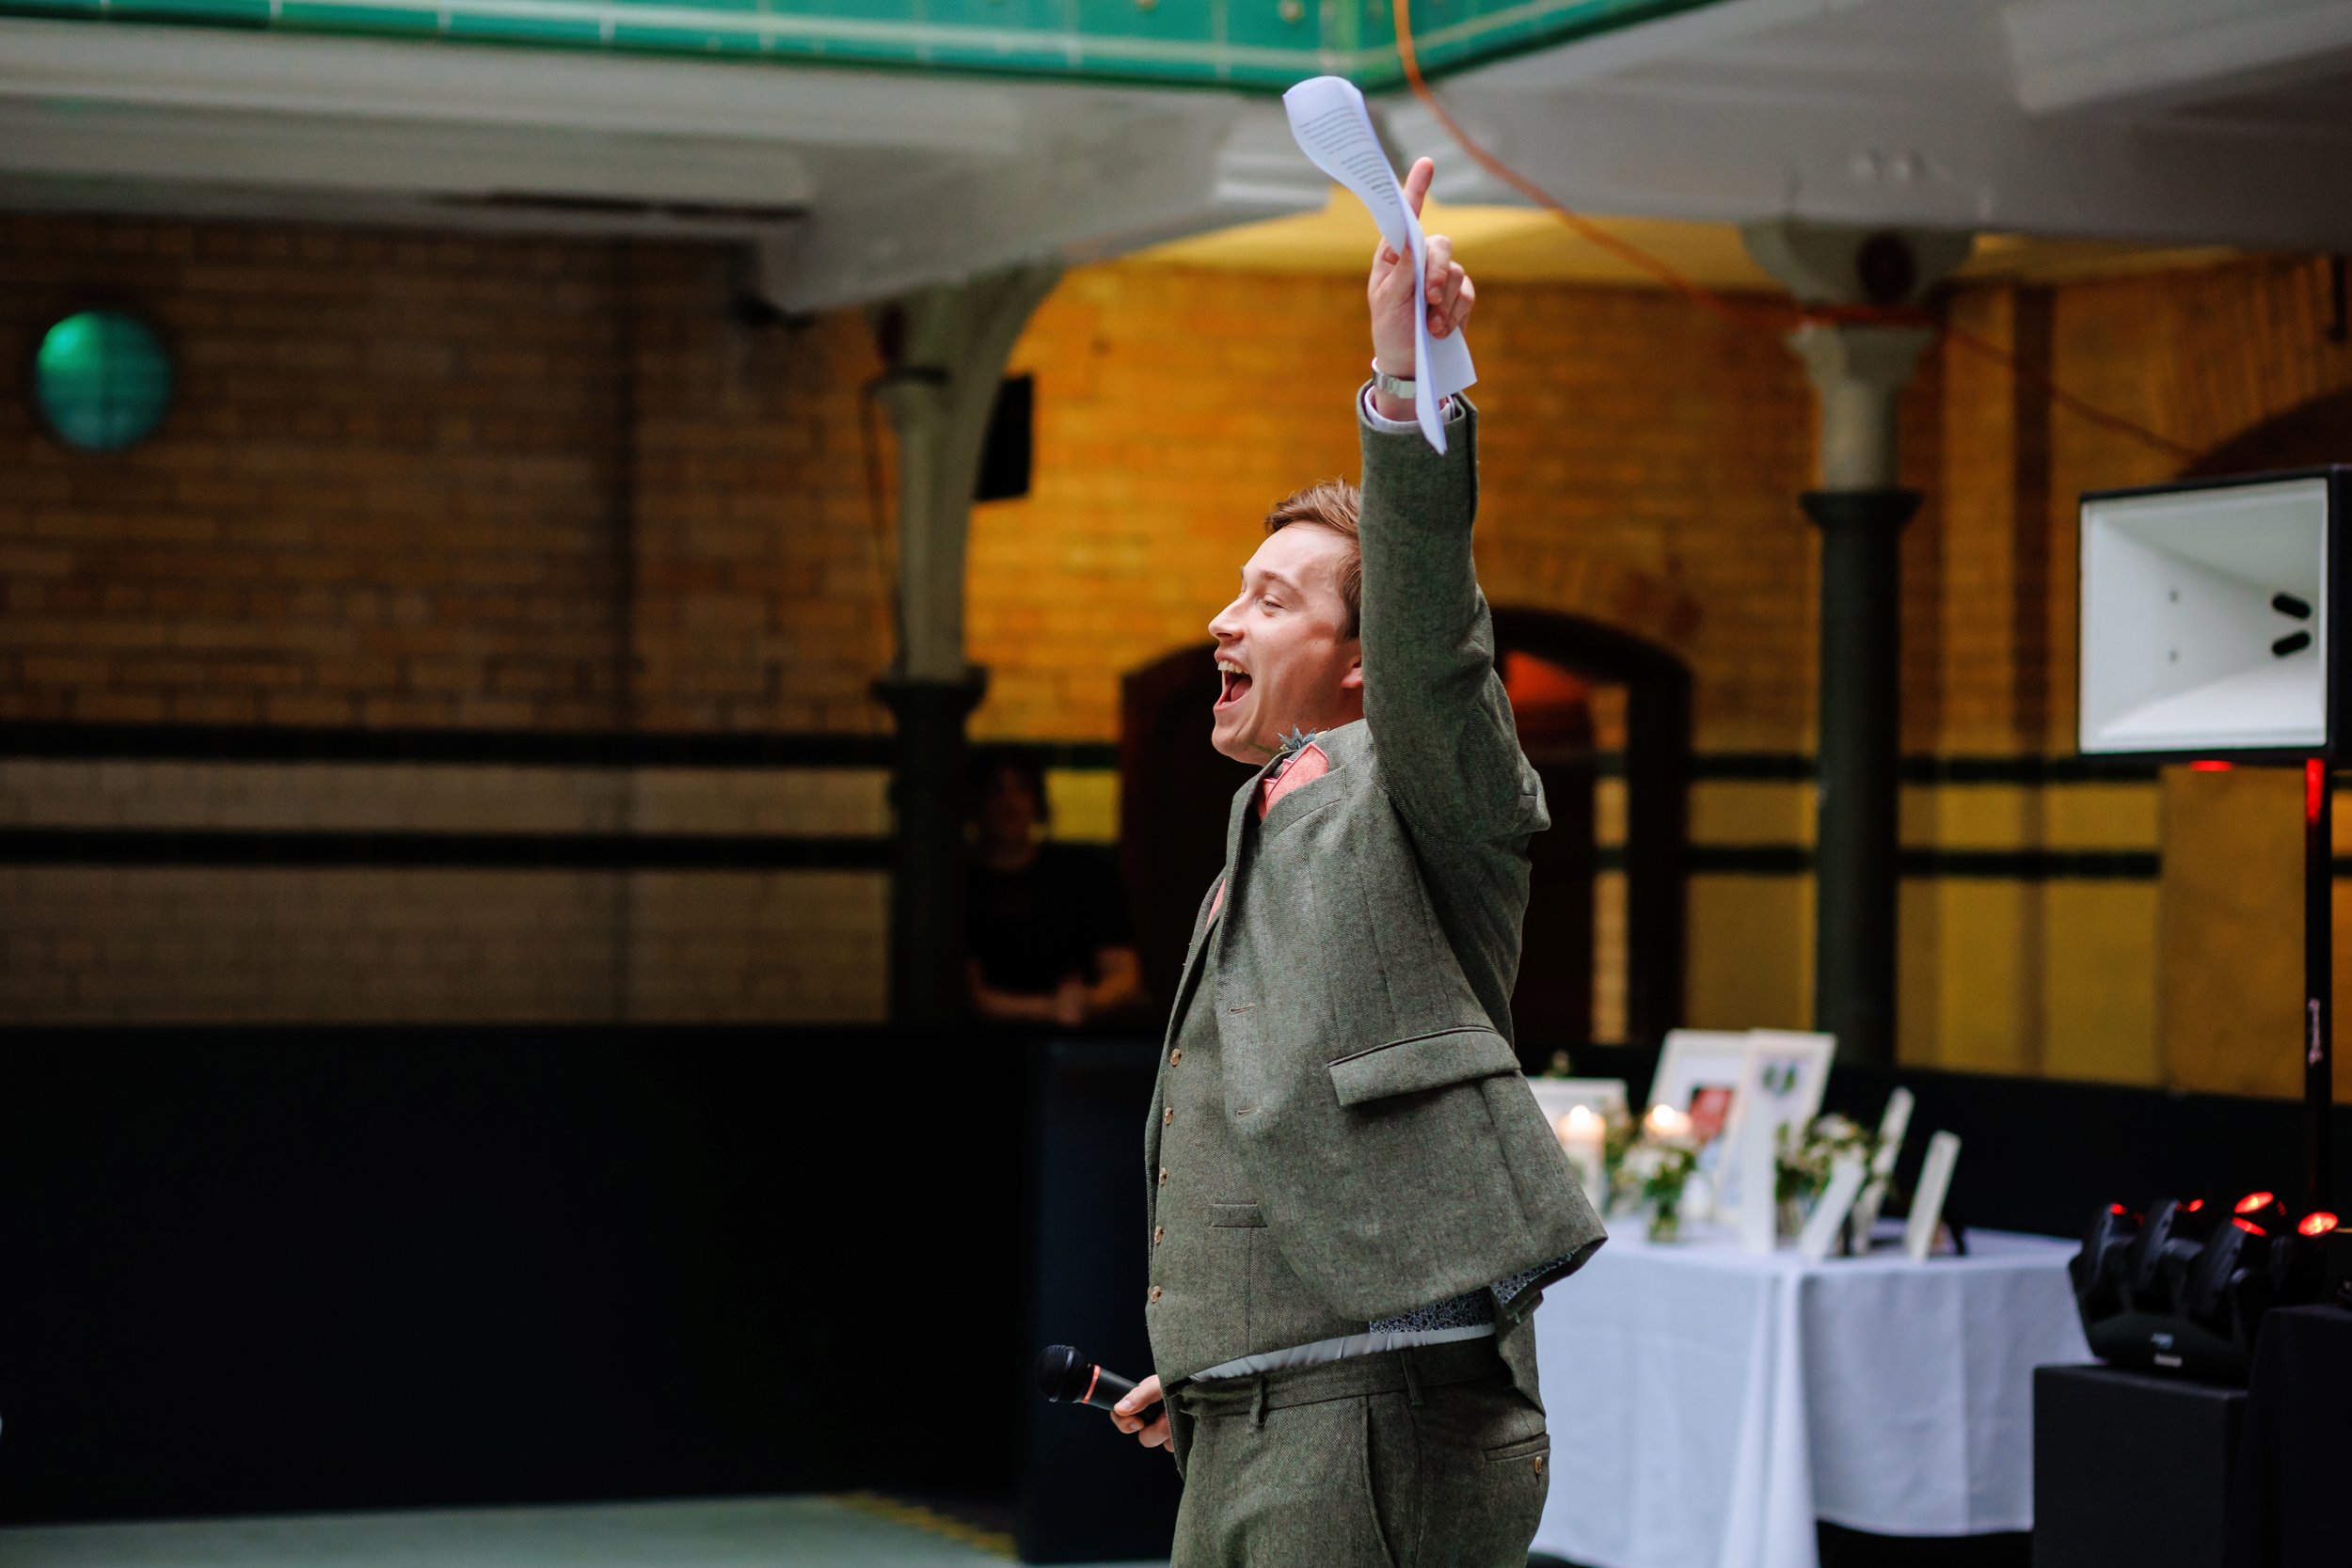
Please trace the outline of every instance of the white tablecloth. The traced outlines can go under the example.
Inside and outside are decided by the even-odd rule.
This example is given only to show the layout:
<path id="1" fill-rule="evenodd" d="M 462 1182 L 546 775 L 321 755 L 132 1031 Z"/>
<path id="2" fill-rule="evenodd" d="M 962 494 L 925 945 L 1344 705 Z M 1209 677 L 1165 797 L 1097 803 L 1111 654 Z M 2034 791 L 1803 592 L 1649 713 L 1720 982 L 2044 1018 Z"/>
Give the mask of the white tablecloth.
<path id="1" fill-rule="evenodd" d="M 1898 1250 L 1806 1266 L 1788 1250 L 1751 1258 L 1721 1236 L 1648 1245 L 1636 1220 L 1622 1219 L 1586 1268 L 1549 1291 L 1534 1320 L 1553 1450 L 1549 1494 L 1535 1548 L 1598 1568 L 1818 1568 L 1815 1518 L 1881 1534 L 1946 1536 L 2031 1528 L 2031 1368 L 2089 1359 L 2064 1269 L 2074 1244 L 2042 1238 L 1972 1231 L 1969 1256 L 1912 1262 Z"/>

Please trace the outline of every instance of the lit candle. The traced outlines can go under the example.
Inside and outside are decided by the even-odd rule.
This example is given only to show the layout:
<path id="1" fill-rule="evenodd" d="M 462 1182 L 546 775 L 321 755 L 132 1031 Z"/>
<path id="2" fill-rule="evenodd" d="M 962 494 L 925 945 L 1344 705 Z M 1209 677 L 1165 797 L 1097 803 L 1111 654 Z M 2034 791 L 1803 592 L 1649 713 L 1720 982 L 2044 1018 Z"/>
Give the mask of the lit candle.
<path id="1" fill-rule="evenodd" d="M 1597 1211 L 1603 1207 L 1606 1199 L 1605 1124 L 1602 1117 L 1588 1106 L 1577 1105 L 1557 1119 L 1556 1130 L 1561 1146 L 1577 1170 L 1586 1196 Z"/>
<path id="2" fill-rule="evenodd" d="M 1692 1130 L 1692 1119 L 1687 1114 L 1662 1103 L 1649 1110 L 1645 1119 L 1645 1130 L 1653 1137 L 1665 1142 L 1680 1142 L 1688 1139 Z"/>

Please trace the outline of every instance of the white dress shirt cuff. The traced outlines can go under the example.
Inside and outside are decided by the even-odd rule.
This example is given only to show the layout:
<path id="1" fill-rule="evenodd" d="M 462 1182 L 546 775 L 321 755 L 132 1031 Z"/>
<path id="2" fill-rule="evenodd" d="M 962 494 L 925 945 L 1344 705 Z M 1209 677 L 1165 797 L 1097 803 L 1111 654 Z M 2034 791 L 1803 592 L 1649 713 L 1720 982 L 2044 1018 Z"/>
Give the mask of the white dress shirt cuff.
<path id="1" fill-rule="evenodd" d="M 1371 384 L 1367 382 L 1359 396 L 1363 416 L 1374 430 L 1387 434 L 1410 434 L 1419 431 L 1417 420 L 1410 419 L 1400 420 L 1388 419 L 1379 413 L 1373 400 Z M 1439 399 L 1438 411 L 1441 423 L 1452 423 L 1458 411 L 1451 395 Z"/>

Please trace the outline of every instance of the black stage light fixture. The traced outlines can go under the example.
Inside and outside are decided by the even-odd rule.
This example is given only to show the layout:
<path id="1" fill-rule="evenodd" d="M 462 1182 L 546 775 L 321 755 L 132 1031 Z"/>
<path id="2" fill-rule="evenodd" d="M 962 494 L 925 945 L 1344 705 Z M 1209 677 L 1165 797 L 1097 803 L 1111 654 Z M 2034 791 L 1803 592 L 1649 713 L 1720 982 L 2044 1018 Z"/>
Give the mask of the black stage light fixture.
<path id="1" fill-rule="evenodd" d="M 2113 1363 L 2232 1384 L 2246 1381 L 2262 1316 L 2274 1306 L 2309 1305 L 2327 1298 L 2352 1276 L 2352 1245 L 2332 1212 L 2314 1209 L 2290 1224 L 2284 1205 L 2270 1192 L 2255 1192 L 2227 1206 L 2203 1199 L 2157 1201 L 2142 1214 L 2112 1203 L 2093 1217 L 2070 1272 L 2085 1334 L 2095 1355 Z"/>
<path id="2" fill-rule="evenodd" d="M 2083 494 L 2080 502 L 2078 749 L 2083 754 L 2157 761 L 2207 760 L 2302 767 L 2305 780 L 2305 1006 L 2297 1050 L 2305 1069 L 2307 1209 L 2325 1210 L 2332 1198 L 2329 1139 L 2332 1041 L 2332 768 L 2352 747 L 2352 638 L 2333 635 L 2334 611 L 2348 605 L 2346 518 L 2352 518 L 2352 465 Z"/>

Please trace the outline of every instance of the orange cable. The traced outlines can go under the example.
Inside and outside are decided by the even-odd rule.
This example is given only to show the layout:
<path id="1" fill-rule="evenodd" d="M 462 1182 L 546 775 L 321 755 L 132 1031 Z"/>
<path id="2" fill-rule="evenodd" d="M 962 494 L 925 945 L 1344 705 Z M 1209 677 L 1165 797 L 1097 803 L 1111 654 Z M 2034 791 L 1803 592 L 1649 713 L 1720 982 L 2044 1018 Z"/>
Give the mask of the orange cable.
<path id="1" fill-rule="evenodd" d="M 1689 302 L 1742 329 L 1782 332 L 1789 323 L 1931 325 L 1946 339 L 1991 359 L 2090 423 L 2133 438 L 2185 463 L 2201 455 L 2194 450 L 2124 416 L 2102 408 L 2062 388 L 1993 341 L 1941 321 L 1924 309 L 1904 307 L 1801 306 L 1768 312 L 1742 306 L 1684 276 L 1670 264 L 1578 214 L 1485 148 L 1461 126 L 1431 88 L 1421 68 L 1409 21 L 1409 0 L 1391 0 L 1399 59 L 1412 92 L 1463 151 L 1496 179 L 1565 222 L 1577 235 L 1655 279 Z"/>

